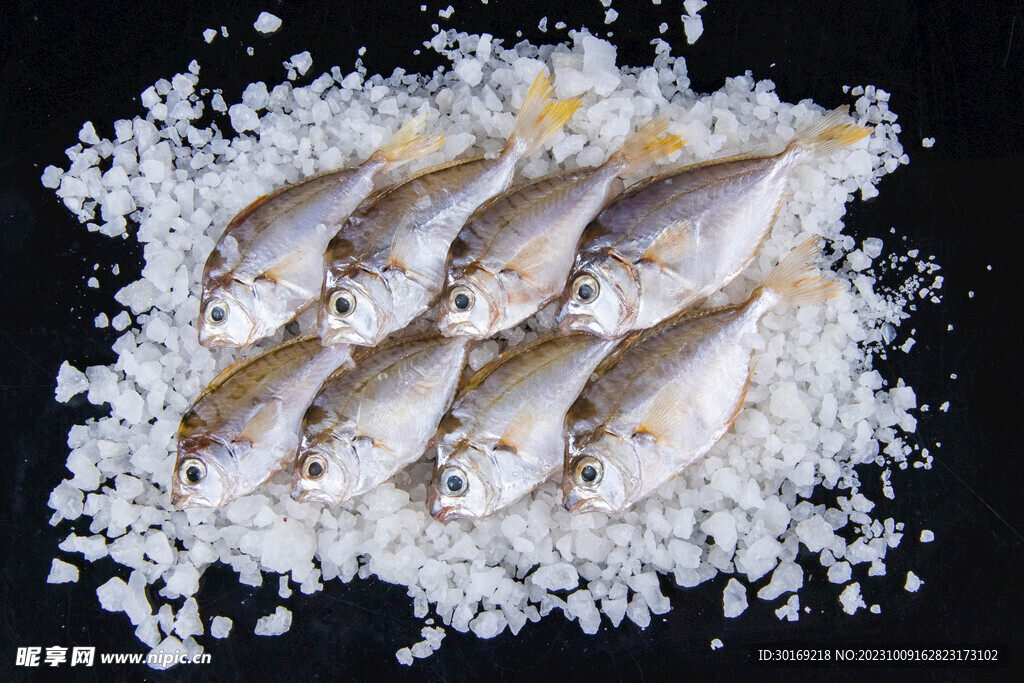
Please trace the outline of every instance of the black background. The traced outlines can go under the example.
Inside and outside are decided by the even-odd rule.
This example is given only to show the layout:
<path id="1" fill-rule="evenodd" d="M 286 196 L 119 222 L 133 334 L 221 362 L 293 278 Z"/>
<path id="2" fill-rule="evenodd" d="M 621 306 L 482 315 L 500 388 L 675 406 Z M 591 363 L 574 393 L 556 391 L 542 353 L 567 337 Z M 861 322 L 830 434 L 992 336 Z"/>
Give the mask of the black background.
<path id="1" fill-rule="evenodd" d="M 857 237 L 880 236 L 898 250 L 918 248 L 943 266 L 942 305 L 925 304 L 900 331 L 899 345 L 913 326 L 918 343 L 908 356 L 897 350 L 878 366 L 889 380 L 903 376 L 932 411 L 922 414 L 913 440 L 936 455 L 933 469 L 894 472 L 895 502 L 880 497 L 877 467 L 861 473 L 870 498 L 883 502 L 872 516 L 906 521 L 906 540 L 887 557 L 888 577 L 865 580 L 866 564 L 854 571 L 868 604 L 881 603 L 883 614 L 844 615 L 816 557 L 802 552 L 800 562 L 809 569 L 799 623 L 779 622 L 771 605 L 755 598 L 738 620 L 722 617 L 723 576 L 688 591 L 663 583 L 674 608 L 643 632 L 628 621 L 588 638 L 558 614 L 489 641 L 450 631 L 439 652 L 410 669 L 397 666 L 394 651 L 421 639 L 405 590 L 373 580 L 328 583 L 324 592 L 283 601 L 295 615 L 291 631 L 278 639 L 252 636 L 255 620 L 279 604 L 276 577 L 268 575 L 262 590 L 240 586 L 229 568 L 208 569 L 198 595 L 205 626 L 215 614 L 235 620 L 229 640 L 200 639 L 214 663 L 160 673 L 128 666 L 74 670 L 85 678 L 307 677 L 547 678 L 562 674 L 600 679 L 666 679 L 706 672 L 722 677 L 747 677 L 751 644 L 1003 643 L 1003 660 L 1021 666 L 1022 489 L 1020 359 L 1021 193 L 1024 129 L 1024 13 L 1019 2 L 744 2 L 713 0 L 703 12 L 705 35 L 692 47 L 684 42 L 681 2 L 615 1 L 619 20 L 605 27 L 600 2 L 455 2 L 452 21 L 437 18 L 438 0 L 383 3 L 354 2 L 284 3 L 267 0 L 261 3 L 165 2 L 129 3 L 7 2 L 0 14 L 0 216 L 2 223 L 2 496 L 0 556 L 0 674 L 4 680 L 29 673 L 13 666 L 16 646 L 96 646 L 98 652 L 144 652 L 124 614 L 101 611 L 94 590 L 113 573 L 127 579 L 127 571 L 106 558 L 92 566 L 55 548 L 74 525 L 47 526 L 49 491 L 66 475 L 66 430 L 86 417 L 104 414 L 79 396 L 66 406 L 52 401 L 56 368 L 66 358 L 78 367 L 111 362 L 114 331 L 93 328 L 96 312 L 118 313 L 112 293 L 137 278 L 142 256 L 136 243 L 89 234 L 38 179 L 46 165 L 68 166 L 62 150 L 72 145 L 83 122 L 91 119 L 101 137 L 111 137 L 113 122 L 142 112 L 137 95 L 159 78 L 183 72 L 193 57 L 201 62 L 200 87 L 222 87 L 230 104 L 250 81 L 281 82 L 281 61 L 308 48 L 315 61 L 304 83 L 334 64 L 349 72 L 362 44 L 369 73 L 427 72 L 441 62 L 433 51 L 413 56 L 434 22 L 515 42 L 517 28 L 534 43 L 567 39 L 553 24 L 586 25 L 602 36 L 611 29 L 620 64 L 650 65 L 659 22 L 670 24 L 666 37 L 687 60 L 694 90 L 707 92 L 746 70 L 774 81 L 783 100 L 810 98 L 827 107 L 850 101 L 840 86 L 872 83 L 889 91 L 911 162 L 880 182 L 880 197 L 848 205 L 847 226 Z M 44 583 L 54 554 L 83 567 L 79 583 L 55 586 Z M 251 28 L 260 10 L 271 10 L 285 21 L 281 31 L 267 36 Z M 916 595 L 902 590 L 908 569 L 926 581 Z M 231 32 L 206 45 L 201 31 L 223 25 Z M 945 679 L 968 673 L 931 668 L 928 674 Z M 85 287 L 97 261 L 101 290 Z M 923 527 L 936 531 L 931 545 L 916 540 Z M 898 245 L 888 232 L 893 225 L 908 242 Z M 726 646 L 713 653 L 708 644 L 717 636 Z M 938 140 L 932 150 L 920 147 L 926 135 Z M 541 34 L 536 23 L 547 14 L 549 30 Z M 844 678 L 869 672 L 847 669 Z M 935 411 L 947 399 L 949 414 Z"/>

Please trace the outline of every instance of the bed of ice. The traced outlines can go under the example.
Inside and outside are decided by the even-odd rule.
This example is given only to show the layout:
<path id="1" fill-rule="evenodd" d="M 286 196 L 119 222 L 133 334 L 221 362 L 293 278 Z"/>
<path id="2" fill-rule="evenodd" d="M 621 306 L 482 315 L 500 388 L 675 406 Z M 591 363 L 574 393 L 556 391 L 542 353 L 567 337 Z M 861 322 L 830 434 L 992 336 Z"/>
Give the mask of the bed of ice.
<path id="1" fill-rule="evenodd" d="M 615 45 L 581 30 L 563 45 L 514 45 L 449 29 L 429 41 L 453 66 L 425 76 L 396 70 L 390 77 L 332 68 L 302 85 L 252 83 L 237 104 L 201 87 L 198 63 L 142 92 L 143 113 L 104 132 L 83 124 L 66 168 L 47 167 L 41 179 L 90 230 L 144 244 L 143 277 L 115 294 L 124 310 L 108 323 L 119 332 L 114 366 L 60 367 L 55 397 L 62 402 L 83 391 L 93 405 L 110 404 L 110 416 L 73 427 L 68 437 L 70 476 L 51 493 L 52 524 L 89 517 L 89 535 L 70 534 L 59 546 L 65 559 L 110 558 L 132 570 L 128 582 L 113 577 L 96 592 L 104 609 L 124 612 L 149 647 L 201 652 L 197 636 L 228 637 L 232 621 L 199 611 L 201 574 L 213 563 L 229 564 L 247 586 L 280 579 L 282 603 L 295 587 L 309 595 L 330 582 L 375 579 L 408 586 L 411 616 L 443 622 L 422 628 L 423 640 L 395 653 L 404 665 L 439 648 L 448 628 L 490 638 L 557 612 L 588 633 L 629 619 L 644 628 L 672 607 L 659 586 L 659 573 L 691 588 L 723 572 L 732 575 L 723 595 L 724 615 L 738 618 L 753 598 L 776 602 L 779 619 L 798 620 L 805 572 L 822 573 L 836 585 L 836 608 L 852 614 L 870 603 L 870 580 L 851 584 L 852 566 L 869 564 L 869 577 L 885 574 L 885 555 L 901 541 L 903 523 L 872 518 L 873 502 L 860 492 L 857 465 L 879 463 L 888 498 L 890 467 L 929 466 L 930 457 L 903 442 L 916 429 L 914 390 L 901 382 L 888 386 L 871 362 L 891 344 L 911 302 L 938 301 L 942 281 L 935 264 L 893 251 L 902 245 L 843 234 L 846 203 L 875 195 L 878 180 L 906 161 L 886 92 L 871 86 L 848 89 L 854 119 L 873 128 L 872 136 L 852 148 L 797 169 L 776 224 L 748 272 L 707 303 L 740 302 L 781 256 L 811 233 L 826 236 L 842 294 L 828 303 L 769 313 L 761 327 L 757 365 L 743 410 L 729 434 L 702 460 L 623 516 L 566 514 L 554 481 L 489 520 L 438 523 L 428 515 L 425 500 L 432 464 L 427 457 L 385 485 L 337 509 L 292 501 L 288 474 L 218 511 L 173 511 L 168 493 L 179 417 L 214 375 L 246 352 L 210 351 L 197 344 L 198 281 L 206 258 L 227 221 L 256 197 L 312 174 L 361 162 L 404 121 L 425 109 L 431 113 L 430 130 L 448 136 L 443 148 L 400 174 L 460 156 L 500 150 L 529 84 L 540 68 L 553 70 L 557 97 L 583 96 L 583 107 L 521 171 L 523 181 L 560 169 L 601 163 L 629 133 L 659 114 L 689 143 L 648 173 L 751 150 L 774 153 L 824 109 L 811 101 L 781 102 L 772 82 L 741 74 L 710 95 L 690 91 L 686 63 L 658 39 L 651 67 L 617 67 Z M 554 325 L 551 306 L 523 325 L 479 346 L 469 357 L 472 367 Z M 294 628 L 286 606 L 244 628 L 269 636 Z M 892 269 L 910 271 L 903 287 L 887 292 L 875 278 Z M 55 559 L 48 582 L 76 581 L 79 570 Z M 290 80 L 309 70 L 314 58 L 303 52 L 286 64 Z M 806 568 L 795 562 L 799 546 L 819 555 L 821 568 Z M 700 2 L 687 1 L 688 33 L 698 32 Z M 818 486 L 834 491 L 828 506 L 806 501 Z M 228 117 L 236 133 L 210 123 L 210 110 Z M 311 328 L 307 319 L 260 347 Z M 276 31 L 274 19 L 261 17 L 256 28 Z M 915 591 L 922 583 L 910 573 L 906 590 Z M 770 581 L 755 593 L 748 587 L 763 577 Z"/>

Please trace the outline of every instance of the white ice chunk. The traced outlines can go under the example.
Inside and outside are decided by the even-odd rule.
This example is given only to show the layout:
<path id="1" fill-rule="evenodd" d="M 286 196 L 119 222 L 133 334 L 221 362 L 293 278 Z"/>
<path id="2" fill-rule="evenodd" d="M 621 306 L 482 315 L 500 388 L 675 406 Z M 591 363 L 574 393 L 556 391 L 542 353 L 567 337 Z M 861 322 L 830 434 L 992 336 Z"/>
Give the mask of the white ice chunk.
<path id="1" fill-rule="evenodd" d="M 73 583 L 78 581 L 79 575 L 79 571 L 77 567 L 71 564 L 67 563 L 55 558 L 52 562 L 50 572 L 46 580 L 49 583 Z"/>
<path id="2" fill-rule="evenodd" d="M 257 19 L 254 23 L 254 28 L 261 33 L 272 33 L 277 31 L 282 25 L 282 20 L 274 14 L 264 11 L 259 14 Z"/>

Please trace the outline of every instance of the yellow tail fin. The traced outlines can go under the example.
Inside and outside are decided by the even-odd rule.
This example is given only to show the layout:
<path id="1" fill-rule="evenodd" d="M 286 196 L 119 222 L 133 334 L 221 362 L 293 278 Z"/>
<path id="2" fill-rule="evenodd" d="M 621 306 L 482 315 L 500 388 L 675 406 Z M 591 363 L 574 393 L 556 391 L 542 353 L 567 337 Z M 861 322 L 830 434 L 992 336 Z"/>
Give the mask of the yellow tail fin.
<path id="1" fill-rule="evenodd" d="M 866 137 L 873 131 L 869 128 L 848 122 L 848 106 L 843 105 L 827 113 L 821 119 L 801 130 L 790 144 L 790 146 L 798 145 L 811 151 L 816 154 L 827 154 L 839 149 L 849 146 Z"/>
<path id="2" fill-rule="evenodd" d="M 505 148 L 507 150 L 522 149 L 521 156 L 527 156 L 538 150 L 546 140 L 564 125 L 581 104 L 581 99 L 555 100 L 551 99 L 554 90 L 551 78 L 542 69 L 529 89 Z"/>
<path id="3" fill-rule="evenodd" d="M 799 245 L 776 266 L 765 281 L 764 287 L 773 291 L 785 302 L 800 304 L 817 303 L 834 297 L 839 294 L 837 283 L 815 274 L 816 270 L 814 262 L 819 256 L 823 242 L 822 238 L 814 236 Z"/>
<path id="4" fill-rule="evenodd" d="M 668 155 L 682 148 L 686 140 L 677 135 L 664 134 L 668 124 L 667 120 L 658 118 L 651 121 L 644 125 L 615 152 L 609 160 L 624 164 L 626 168 L 619 174 L 624 176 L 657 159 Z"/>
<path id="5" fill-rule="evenodd" d="M 429 112 L 423 112 L 406 123 L 386 142 L 376 151 L 375 156 L 380 154 L 389 164 L 399 164 L 408 162 L 433 152 L 440 148 L 446 138 L 442 136 L 422 136 Z"/>

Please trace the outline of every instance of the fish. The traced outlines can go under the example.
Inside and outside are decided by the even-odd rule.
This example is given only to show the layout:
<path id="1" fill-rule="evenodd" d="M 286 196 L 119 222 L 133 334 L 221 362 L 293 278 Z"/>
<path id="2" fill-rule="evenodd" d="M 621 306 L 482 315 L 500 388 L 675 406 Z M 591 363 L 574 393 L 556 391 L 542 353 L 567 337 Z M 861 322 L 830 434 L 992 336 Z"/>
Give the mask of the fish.
<path id="1" fill-rule="evenodd" d="M 325 379 L 344 365 L 351 363 L 351 347 L 323 347 L 315 334 L 281 343 L 252 358 L 240 361 L 223 371 L 208 385 L 181 419 L 177 436 L 177 455 L 171 482 L 171 503 L 174 508 L 220 508 L 235 499 L 252 492 L 295 458 L 303 416 Z"/>
<path id="2" fill-rule="evenodd" d="M 565 415 L 595 368 L 617 343 L 586 334 L 562 335 L 553 333 L 505 352 L 472 376 L 457 396 L 452 408 L 441 421 L 437 436 L 435 473 L 428 492 L 428 504 L 431 515 L 439 521 L 485 517 L 511 504 L 559 472 L 563 460 Z"/>
<path id="3" fill-rule="evenodd" d="M 754 365 L 752 339 L 764 314 L 781 304 L 805 304 L 823 301 L 838 294 L 837 283 L 815 274 L 813 263 L 820 250 L 821 238 L 813 237 L 793 250 L 744 303 L 714 309 L 685 311 L 653 328 L 629 338 L 603 363 L 567 415 L 568 438 L 562 476 L 563 504 L 572 513 L 599 511 L 612 514 L 625 511 L 708 452 L 730 428 L 742 407 Z"/>
<path id="4" fill-rule="evenodd" d="M 432 152 L 441 147 L 444 137 L 421 136 L 427 114 L 421 114 L 408 122 L 388 141 L 359 166 L 324 173 L 259 198 L 232 219 L 207 259 L 203 274 L 198 333 L 200 343 L 207 347 L 243 347 L 270 336 L 316 302 L 320 293 L 323 254 L 330 239 L 355 208 L 374 192 L 376 178 L 398 166 Z"/>
<path id="5" fill-rule="evenodd" d="M 374 203 L 355 212 L 331 240 L 324 255 L 323 282 L 318 313 L 320 336 L 324 344 L 350 343 L 372 347 L 428 309 L 443 290 L 448 248 L 475 208 L 510 187 L 518 160 L 537 151 L 577 110 L 580 99 L 553 101 L 552 79 L 542 70 L 531 85 L 503 151 L 496 158 L 476 157 L 447 164 L 427 171 L 383 193 Z"/>
<path id="6" fill-rule="evenodd" d="M 652 161 L 680 149 L 685 141 L 677 136 L 664 134 L 668 123 L 663 120 L 654 120 L 645 125 L 602 165 L 556 173 L 520 188 L 512 189 L 485 204 L 474 214 L 453 243 L 449 255 L 446 292 L 442 298 L 445 305 L 438 324 L 442 334 L 484 339 L 525 320 L 560 295 L 573 264 L 577 243 L 584 228 L 608 203 L 624 189 L 623 178 Z"/>
<path id="7" fill-rule="evenodd" d="M 796 166 L 853 144 L 870 134 L 869 128 L 848 123 L 846 106 L 834 110 L 799 132 L 782 153 L 772 156 L 740 156 L 698 164 L 670 172 L 635 185 L 609 206 L 585 230 L 573 269 L 563 293 L 558 318 L 562 331 L 583 331 L 609 338 L 621 337 L 635 330 L 648 328 L 693 305 L 727 285 L 749 265 L 786 199 L 788 179 Z"/>
<path id="8" fill-rule="evenodd" d="M 344 368 L 326 381 L 304 416 L 301 440 L 293 472 L 292 498 L 301 502 L 318 502 L 336 506 L 374 488 L 423 455 L 434 437 L 439 422 L 451 404 L 466 364 L 469 339 L 447 339 L 434 333 L 428 336 L 404 337 L 371 349 L 350 368 Z"/>

